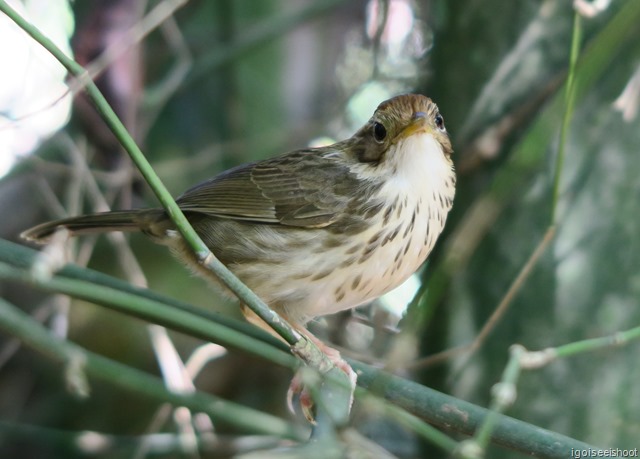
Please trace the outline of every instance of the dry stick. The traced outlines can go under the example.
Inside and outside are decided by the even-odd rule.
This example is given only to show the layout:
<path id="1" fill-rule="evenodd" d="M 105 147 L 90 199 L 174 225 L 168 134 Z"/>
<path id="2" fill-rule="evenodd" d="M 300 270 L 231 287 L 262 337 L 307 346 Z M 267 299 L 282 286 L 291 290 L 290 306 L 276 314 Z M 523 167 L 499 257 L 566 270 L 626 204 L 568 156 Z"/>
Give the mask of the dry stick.
<path id="1" fill-rule="evenodd" d="M 146 325 L 151 345 L 157 361 L 164 384 L 170 390 L 180 393 L 195 393 L 195 385 L 193 379 L 187 375 L 184 364 L 166 328 L 160 325 L 150 323 Z M 147 288 L 147 282 L 146 277 L 133 252 L 126 237 L 121 233 L 111 233 L 107 237 L 115 249 L 123 269 L 127 274 L 129 281 L 138 286 Z M 172 407 L 168 403 L 162 406 L 169 406 L 174 415 L 175 422 L 184 452 L 193 454 L 193 445 L 197 444 L 196 434 L 191 423 L 192 414 L 190 409 L 185 407 Z M 87 184 L 90 188 L 90 194 L 95 203 L 100 207 L 107 206 L 107 202 L 98 188 L 95 180 L 87 167 Z M 183 413 L 182 417 L 177 415 L 179 409 Z M 142 442 L 147 441 L 148 437 L 144 436 Z"/>
<path id="2" fill-rule="evenodd" d="M 512 405 L 517 395 L 517 381 L 522 368 L 521 359 L 526 350 L 521 345 L 512 345 L 511 350 L 511 356 L 499 383 L 492 388 L 492 398 L 489 415 L 485 417 L 472 440 L 468 444 L 473 449 L 468 457 L 484 457 L 499 415 Z M 565 94 L 565 109 L 563 117 L 558 153 L 556 157 L 553 186 L 552 205 L 550 217 L 550 225 L 545 236 L 539 247 L 544 245 L 545 240 L 551 241 L 557 219 L 557 212 L 560 192 L 561 176 L 565 155 L 566 141 L 575 102 L 575 71 L 581 43 L 582 32 L 580 15 L 576 12 L 574 16 L 570 55 L 570 61 Z M 512 291 L 511 288 L 505 298 L 506 301 Z M 513 289 L 514 295 L 520 287 Z M 520 277 L 519 275 L 514 283 L 514 287 Z M 525 268 L 521 273 L 525 274 Z"/>
<path id="3" fill-rule="evenodd" d="M 565 99 L 566 105 L 561 127 L 558 153 L 556 157 L 554 178 L 553 183 L 552 206 L 549 226 L 544 236 L 514 281 L 496 309 L 473 342 L 469 345 L 452 348 L 420 360 L 409 366 L 413 367 L 423 367 L 446 359 L 465 351 L 476 351 L 493 329 L 498 320 L 502 317 L 515 296 L 529 276 L 533 268 L 542 254 L 553 238 L 555 231 L 560 190 L 561 176 L 565 154 L 566 141 L 576 96 L 575 71 L 580 51 L 581 35 L 580 16 L 576 13 L 574 17 L 573 31 L 570 54 L 569 70 L 567 76 Z"/>
<path id="4" fill-rule="evenodd" d="M 322 387 L 323 398 L 332 399 L 331 405 L 327 404 L 327 408 L 333 408 L 331 416 L 337 422 L 342 423 L 348 419 L 351 401 L 352 388 L 345 373 L 336 367 L 326 354 L 299 332 L 261 300 L 256 294 L 243 283 L 221 262 L 215 256 L 191 226 L 183 212 L 165 187 L 132 137 L 84 68 L 68 56 L 37 28 L 28 22 L 7 4 L 6 0 L 0 0 L 0 10 L 55 57 L 70 73 L 80 80 L 101 116 L 127 152 L 175 225 L 177 229 L 193 252 L 198 263 L 215 274 L 223 284 L 227 287 L 254 313 L 291 346 L 291 351 L 307 364 L 317 369 L 326 368 L 323 372 L 333 383 Z"/>
<path id="5" fill-rule="evenodd" d="M 559 199 L 561 172 L 563 168 L 564 156 L 567 135 L 576 94 L 575 87 L 575 70 L 580 49 L 581 33 L 579 15 L 575 14 L 574 19 L 574 29 L 571 46 L 569 71 L 567 76 L 566 91 L 566 106 L 560 136 L 559 149 L 555 164 L 555 171 L 553 184 L 552 207 L 549 226 L 540 242 L 525 264 L 501 301 L 472 343 L 468 345 L 452 348 L 417 361 L 410 365 L 410 367 L 424 367 L 431 364 L 437 363 L 463 352 L 472 352 L 478 349 L 506 311 L 518 292 L 527 280 L 540 257 L 555 235 L 557 215 L 557 207 Z"/>
<path id="6" fill-rule="evenodd" d="M 177 352 L 174 345 L 164 327 L 148 323 L 147 328 L 150 336 L 152 347 L 157 358 L 165 385 L 171 390 L 179 392 L 195 392 L 193 379 L 187 376 L 184 365 Z M 80 149 L 72 140 L 66 137 L 66 143 L 79 177 L 83 177 L 82 183 L 97 211 L 104 211 L 109 209 L 109 205 L 90 170 Z M 117 253 L 121 266 L 130 282 L 141 287 L 147 287 L 147 281 L 144 273 L 130 247 L 127 240 L 122 233 L 111 233 L 107 237 Z M 190 422 L 178 422 L 182 418 L 176 417 L 176 421 L 181 436 L 191 437 L 183 444 L 193 444 L 197 441 Z M 79 194 L 80 190 L 73 194 Z"/>
<path id="7" fill-rule="evenodd" d="M 85 68 L 93 81 L 110 66 L 110 64 L 141 41 L 154 30 L 170 19 L 177 10 L 187 3 L 188 0 L 165 0 L 146 15 L 136 26 L 131 28 L 122 38 L 108 47 Z M 55 106 L 66 98 L 70 94 L 75 94 L 84 89 L 86 82 L 83 78 L 73 78 L 68 81 L 68 89 L 66 90 L 52 101 L 28 113 L 15 117 L 10 118 L 12 122 L 18 122 L 32 117 Z"/>
<path id="8" fill-rule="evenodd" d="M 303 337 L 264 303 L 254 292 L 249 289 L 218 260 L 195 232 L 171 195 L 162 183 L 142 152 L 95 84 L 86 70 L 75 61 L 69 57 L 38 29 L 23 18 L 3 0 L 0 0 L 0 10 L 53 55 L 70 73 L 83 82 L 84 87 L 99 113 L 130 156 L 169 216 L 174 222 L 177 228 L 193 251 L 198 262 L 216 274 L 222 282 L 290 345 L 308 343 Z M 317 351 L 311 343 L 307 345 Z"/>
<path id="9" fill-rule="evenodd" d="M 116 60 L 131 49 L 135 45 L 139 43 L 153 31 L 161 26 L 173 17 L 177 10 L 184 6 L 188 0 L 165 0 L 159 4 L 132 27 L 117 41 L 107 48 L 86 67 L 93 80 L 104 71 Z"/>
<path id="10" fill-rule="evenodd" d="M 543 237 L 522 268 L 512 283 L 497 307 L 482 328 L 474 340 L 469 344 L 452 348 L 446 350 L 416 361 L 410 364 L 408 368 L 422 368 L 439 363 L 464 352 L 474 352 L 479 349 L 495 326 L 505 313 L 515 297 L 526 281 L 532 272 L 539 259 L 555 236 L 556 226 L 549 226 Z"/>

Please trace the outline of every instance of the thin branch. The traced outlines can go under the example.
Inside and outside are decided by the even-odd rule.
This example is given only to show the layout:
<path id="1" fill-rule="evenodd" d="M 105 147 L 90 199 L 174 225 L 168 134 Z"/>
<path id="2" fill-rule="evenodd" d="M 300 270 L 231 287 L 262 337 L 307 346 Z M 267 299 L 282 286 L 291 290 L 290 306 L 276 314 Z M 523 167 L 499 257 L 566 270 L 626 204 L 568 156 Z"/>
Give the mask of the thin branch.
<path id="1" fill-rule="evenodd" d="M 176 393 L 166 389 L 160 379 L 89 351 L 68 341 L 55 338 L 43 327 L 26 314 L 4 300 L 0 298 L 0 328 L 17 337 L 27 346 L 55 360 L 65 364 L 78 361 L 77 370 L 107 381 L 113 385 L 162 402 L 168 401 L 177 406 L 185 406 L 196 411 L 207 413 L 213 418 L 236 426 L 247 431 L 275 435 L 280 437 L 300 440 L 302 438 L 290 423 L 271 415 L 224 400 L 209 394 L 199 393 Z"/>
<path id="2" fill-rule="evenodd" d="M 283 351 L 283 344 L 269 335 L 248 325 L 177 301 L 147 290 L 134 287 L 122 281 L 89 269 L 68 265 L 54 276 L 51 283 L 34 284 L 33 278 L 28 276 L 28 269 L 35 254 L 32 250 L 0 239 L 0 279 L 28 282 L 37 287 L 72 293 L 63 282 L 56 284 L 52 282 L 57 279 L 68 280 L 84 280 L 96 292 L 106 286 L 110 287 L 107 296 L 88 299 L 99 304 L 104 304 L 122 312 L 153 321 L 203 339 L 233 345 L 229 334 L 235 332 L 238 336 L 237 347 L 282 365 L 289 366 L 295 364 L 295 359 Z M 487 410 L 404 379 L 382 372 L 378 369 L 355 361 L 349 361 L 359 375 L 359 383 L 374 394 L 384 397 L 399 407 L 425 421 L 441 428 L 471 434 L 487 414 Z M 570 448 L 594 448 L 583 443 L 504 416 L 499 416 L 491 441 L 544 458 L 566 457 Z M 417 420 L 399 415 L 421 434 L 425 434 L 427 427 L 416 424 Z M 141 303 L 139 308 L 118 306 L 120 295 L 127 297 L 125 303 Z M 253 333 L 260 339 L 254 339 L 258 345 L 246 345 L 250 341 L 244 333 Z M 9 333 L 19 336 L 9 324 L 5 327 Z M 169 317 L 164 317 L 164 309 L 177 313 Z M 278 352 L 280 357 L 269 355 L 268 348 Z M 222 325 L 217 321 L 245 332 L 243 333 Z M 176 404 L 172 399 L 158 398 Z M 357 391 L 358 399 L 362 397 L 362 391 Z M 396 417 L 395 411 L 389 415 Z"/>
<path id="3" fill-rule="evenodd" d="M 557 133 L 556 126 L 559 117 L 563 120 L 559 148 L 554 171 L 554 188 L 552 200 L 552 213 L 547 231 L 505 296 L 509 294 L 516 282 L 523 284 L 526 279 L 518 279 L 539 250 L 549 244 L 545 239 L 552 237 L 557 218 L 556 208 L 560 192 L 560 181 L 563 167 L 564 147 L 575 100 L 585 95 L 588 90 L 606 71 L 615 55 L 611 50 L 619 49 L 637 28 L 637 23 L 640 18 L 640 2 L 631 2 L 626 3 L 589 44 L 581 55 L 577 55 L 582 34 L 579 19 L 573 33 L 569 63 L 570 67 L 563 92 L 557 95 L 540 114 L 527 134 L 514 151 L 507 165 L 496 175 L 488 192 L 478 199 L 456 231 L 444 260 L 433 272 L 438 274 L 438 284 L 448 280 L 449 274 L 467 262 L 486 233 L 500 214 L 505 204 L 515 195 L 520 181 L 542 162 L 545 150 L 539 146 L 545 139 L 549 144 Z M 471 343 L 448 349 L 411 365 L 421 367 L 440 362 L 470 350 Z M 433 306 L 443 297 L 445 288 L 439 287 L 429 291 L 427 304 Z M 486 335 L 490 331 L 485 324 L 481 332 Z M 499 319 L 495 311 L 489 320 Z M 503 297 L 500 306 L 506 301 Z"/>
<path id="4" fill-rule="evenodd" d="M 596 350 L 622 346 L 634 341 L 640 340 L 640 326 L 623 331 L 620 331 L 608 336 L 601 337 L 582 340 L 551 348 L 549 348 L 539 351 L 528 351 L 521 356 L 520 361 L 522 368 L 527 369 L 536 369 L 545 366 L 559 358 L 569 357 Z"/>
<path id="5" fill-rule="evenodd" d="M 115 310 L 181 331 L 199 338 L 246 351 L 283 366 L 295 367 L 296 361 L 294 357 L 283 351 L 283 343 L 264 332 L 248 324 L 162 296 L 148 290 L 135 287 L 127 283 L 95 271 L 71 265 L 67 265 L 49 278 L 38 278 L 31 275 L 31 267 L 37 255 L 36 251 L 0 239 L 0 278 L 27 284 L 40 289 L 62 293 L 103 305 Z"/>
<path id="6" fill-rule="evenodd" d="M 580 14 L 577 11 L 574 15 L 573 31 L 570 55 L 569 69 L 566 86 L 565 101 L 565 107 L 560 135 L 560 141 L 555 164 L 553 188 L 551 218 L 551 226 L 557 223 L 557 210 L 560 194 L 560 187 L 565 156 L 566 146 L 570 123 L 573 115 L 576 97 L 576 71 L 582 37 L 582 22 Z"/>
<path id="7" fill-rule="evenodd" d="M 555 234 L 555 227 L 548 228 L 544 236 L 521 269 L 500 302 L 498 306 L 494 311 L 471 343 L 446 350 L 415 361 L 409 365 L 409 368 L 422 368 L 439 363 L 462 353 L 474 352 L 478 350 L 502 317 L 503 317 L 515 297 L 531 274 L 539 259 L 552 241 Z"/>
<path id="8" fill-rule="evenodd" d="M 363 388 L 378 387 L 377 381 L 384 377 L 385 384 L 380 394 L 395 405 L 440 428 L 469 435 L 473 435 L 489 413 L 488 410 L 421 385 L 415 382 L 382 372 L 362 363 L 350 362 L 359 375 L 359 383 Z M 501 414 L 496 414 L 491 436 L 492 443 L 524 453 L 532 457 L 550 459 L 567 459 L 572 448 L 576 450 L 589 449 L 600 451 L 597 447 Z"/>
<path id="9" fill-rule="evenodd" d="M 304 338 L 272 310 L 219 261 L 195 232 L 169 192 L 163 184 L 125 127 L 84 68 L 68 56 L 47 37 L 42 34 L 38 29 L 23 18 L 8 5 L 5 0 L 0 0 L 0 10 L 46 49 L 73 75 L 81 81 L 100 114 L 132 159 L 148 184 L 201 264 L 214 273 L 231 291 L 289 344 L 294 345 Z M 319 350 L 315 348 L 316 353 L 320 354 Z"/>

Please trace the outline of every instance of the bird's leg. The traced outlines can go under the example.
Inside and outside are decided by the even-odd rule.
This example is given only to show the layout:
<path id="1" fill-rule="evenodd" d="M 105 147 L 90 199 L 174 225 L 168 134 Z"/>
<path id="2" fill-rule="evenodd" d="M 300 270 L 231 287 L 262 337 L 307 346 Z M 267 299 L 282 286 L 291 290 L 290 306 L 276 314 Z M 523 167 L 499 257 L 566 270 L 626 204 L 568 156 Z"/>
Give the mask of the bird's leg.
<path id="1" fill-rule="evenodd" d="M 334 366 L 346 374 L 347 379 L 349 383 L 349 394 L 347 414 L 350 411 L 357 380 L 357 375 L 352 368 L 341 356 L 338 350 L 329 346 L 324 343 L 304 327 L 299 325 L 292 326 L 313 345 L 309 346 L 302 342 L 300 346 L 295 346 L 292 351 L 301 358 L 304 362 L 313 367 L 318 369 L 322 374 L 329 372 Z M 299 396 L 300 403 L 302 411 L 306 418 L 312 423 L 314 423 L 314 417 L 312 412 L 313 402 L 309 389 L 305 383 L 305 374 L 306 368 L 302 367 L 295 374 L 289 387 L 287 394 L 287 404 L 291 412 L 294 412 L 292 400 L 295 395 Z M 315 348 L 321 351 L 319 356 L 317 352 Z"/>
<path id="2" fill-rule="evenodd" d="M 329 372 L 334 366 L 346 374 L 349 384 L 349 411 L 353 402 L 353 394 L 355 390 L 357 379 L 357 375 L 351 367 L 341 356 L 339 351 L 325 344 L 303 326 L 294 322 L 283 315 L 282 316 L 293 328 L 303 336 L 302 340 L 292 348 L 292 352 L 302 359 L 306 364 L 316 369 L 322 374 Z M 313 424 L 314 420 L 312 409 L 314 405 L 310 390 L 305 382 L 310 378 L 306 377 L 307 368 L 301 367 L 295 373 L 287 392 L 287 406 L 291 412 L 295 412 L 293 405 L 293 396 L 298 395 L 302 411 L 306 418 Z M 249 322 L 265 330 L 281 339 L 267 324 L 248 308 L 244 306 L 241 311 Z"/>
<path id="3" fill-rule="evenodd" d="M 338 350 L 327 345 L 308 330 L 302 326 L 296 326 L 292 326 L 302 335 L 308 339 L 312 343 L 327 357 L 331 364 L 332 364 L 347 374 L 350 382 L 354 388 L 357 380 L 357 375 L 350 366 L 341 356 Z M 313 358 L 305 354 L 305 351 L 300 349 L 294 349 L 294 352 L 306 361 L 309 360 L 313 360 Z M 324 372 L 329 370 L 331 368 L 323 368 L 323 364 L 318 364 L 317 367 Z"/>

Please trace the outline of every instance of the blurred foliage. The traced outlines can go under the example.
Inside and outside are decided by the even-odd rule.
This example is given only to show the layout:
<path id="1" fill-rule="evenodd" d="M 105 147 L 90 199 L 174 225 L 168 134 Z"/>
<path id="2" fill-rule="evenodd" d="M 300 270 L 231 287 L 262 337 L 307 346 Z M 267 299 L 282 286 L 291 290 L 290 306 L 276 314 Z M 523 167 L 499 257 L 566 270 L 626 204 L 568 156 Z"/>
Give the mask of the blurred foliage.
<path id="1" fill-rule="evenodd" d="M 423 276 L 425 280 L 468 240 L 478 241 L 455 266 L 437 310 L 421 336 L 421 357 L 473 340 L 550 226 L 553 182 L 574 11 L 569 1 L 436 0 L 410 2 L 430 39 L 426 54 L 412 56 L 411 76 L 386 73 L 385 48 L 365 34 L 366 2 L 273 0 L 193 1 L 177 11 L 174 24 L 154 31 L 143 41 L 143 52 L 123 63 L 123 73 L 103 74 L 106 85 L 126 82 L 129 75 L 140 75 L 140 85 L 114 102 L 125 113 L 133 105 L 139 142 L 166 184 L 174 193 L 231 166 L 303 146 L 316 135 L 347 136 L 345 107 L 373 78 L 395 91 L 421 91 L 437 101 L 452 137 L 459 174 L 457 195 L 447 228 Z M 577 65 L 588 82 L 579 93 L 570 128 L 561 183 L 556 236 L 480 350 L 417 372 L 420 383 L 487 407 L 492 385 L 499 380 L 508 358 L 508 347 L 516 342 L 534 350 L 614 333 L 640 324 L 640 180 L 638 114 L 626 118 L 613 106 L 640 65 L 640 28 L 622 26 L 640 18 L 635 0 L 613 0 L 607 10 L 593 18 L 584 18 L 582 57 L 589 55 L 591 66 Z M 637 343 L 609 349 L 563 360 L 521 375 L 516 402 L 508 415 L 601 447 L 634 448 L 640 433 Z M 59 214 L 62 207 L 73 213 L 93 208 L 93 199 L 74 195 L 73 184 L 79 173 L 69 152 L 70 138 L 86 156 L 112 206 L 156 205 L 143 184 L 118 181 L 122 174 L 133 174 L 123 153 L 100 141 L 99 130 L 78 106 L 70 126 L 41 146 L 37 156 L 57 164 L 27 159 L 0 183 L 0 210 L 9 217 L 0 223 L 0 235 L 15 240 L 20 230 Z M 124 435 L 142 434 L 148 425 L 156 405 L 92 380 L 90 399 L 78 400 L 65 391 L 61 368 L 27 351 L 8 352 L 9 337 L 1 337 L 4 359 L 0 371 L 0 418 L 59 429 L 95 430 Z M 75 300 L 69 305 L 52 307 L 49 318 L 68 314 L 70 339 L 93 351 L 158 374 L 147 332 L 141 322 Z M 290 373 L 265 362 L 232 353 L 210 363 L 196 381 L 198 388 L 284 417 L 284 393 Z M 142 236 L 131 236 L 131 243 L 152 290 L 238 316 L 237 306 L 215 294 Z M 421 443 L 412 433 L 387 420 L 367 417 L 360 429 L 398 457 L 440 457 L 441 452 Z M 144 2 L 74 2 L 78 32 L 97 14 L 105 14 L 101 34 L 124 17 L 138 23 Z M 125 271 L 107 240 L 99 239 L 89 265 L 120 277 Z M 48 299 L 11 284 L 1 285 L 2 297 L 32 313 Z M 73 457 L 68 446 L 47 445 L 35 448 L 20 443 L 7 450 L 23 457 Z M 200 341 L 177 333 L 170 334 L 185 358 Z M 189 67 L 174 89 L 164 93 L 167 76 L 185 61 Z M 516 453 L 492 447 L 485 457 L 498 458 L 520 457 Z M 474 212 L 488 195 L 496 205 L 493 212 Z M 637 90 L 621 102 L 638 105 Z M 91 240 L 76 245 L 80 254 L 90 250 Z M 364 353 L 360 345 L 357 356 L 370 360 L 381 356 Z M 346 331 L 362 330 L 348 317 Z M 374 338 L 388 344 L 385 333 L 375 330 Z M 130 449 L 109 457 L 132 457 Z M 51 204 L 54 194 L 63 202 L 60 208 Z M 381 58 L 369 59 L 376 48 Z M 625 34 L 611 40 L 617 29 Z M 378 62 L 381 74 L 371 69 Z"/>

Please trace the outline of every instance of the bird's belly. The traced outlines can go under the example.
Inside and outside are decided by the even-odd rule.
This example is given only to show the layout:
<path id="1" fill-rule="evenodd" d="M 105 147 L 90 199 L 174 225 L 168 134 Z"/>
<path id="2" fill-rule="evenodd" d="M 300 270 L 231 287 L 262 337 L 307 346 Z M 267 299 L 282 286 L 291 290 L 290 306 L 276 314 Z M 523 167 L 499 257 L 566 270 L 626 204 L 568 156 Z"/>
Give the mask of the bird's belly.
<path id="1" fill-rule="evenodd" d="M 325 237 L 319 236 L 310 240 L 305 255 L 297 256 L 292 255 L 280 264 L 253 264 L 250 274 L 237 266 L 234 270 L 265 302 L 294 321 L 303 323 L 317 316 L 334 313 L 370 302 L 398 286 L 417 270 L 426 259 L 443 227 L 446 214 L 428 211 L 432 206 L 405 201 L 386 222 L 382 216 L 362 233 L 350 235 L 345 244 L 328 248 Z M 261 270 L 264 275 L 258 276 L 256 270 Z"/>

